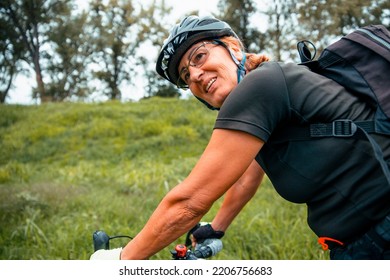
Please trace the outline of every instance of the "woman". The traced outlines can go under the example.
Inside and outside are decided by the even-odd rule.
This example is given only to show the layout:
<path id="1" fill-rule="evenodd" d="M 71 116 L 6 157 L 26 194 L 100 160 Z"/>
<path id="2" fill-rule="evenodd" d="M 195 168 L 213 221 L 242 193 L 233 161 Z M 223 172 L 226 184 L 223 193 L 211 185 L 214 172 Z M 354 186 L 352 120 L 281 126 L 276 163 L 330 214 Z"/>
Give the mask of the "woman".
<path id="1" fill-rule="evenodd" d="M 353 138 L 323 138 L 311 141 L 285 141 L 285 128 L 309 122 L 329 122 L 340 119 L 365 120 L 373 118 L 374 110 L 331 80 L 311 72 L 307 68 L 293 64 L 270 62 L 266 56 L 244 53 L 242 44 L 228 24 L 215 18 L 190 16 L 173 28 L 160 53 L 156 68 L 161 76 L 180 87 L 188 87 L 195 96 L 210 108 L 220 110 L 215 125 L 210 141 L 201 157 L 189 176 L 166 195 L 140 233 L 122 249 L 101 251 L 94 254 L 92 258 L 146 259 L 170 244 L 197 224 L 216 200 L 226 193 L 222 206 L 212 223 L 197 230 L 194 235 L 197 240 L 212 237 L 221 238 L 232 221 L 244 206 L 255 194 L 265 172 L 281 196 L 294 203 L 306 203 L 308 208 L 308 224 L 318 236 L 325 247 L 331 248 L 331 259 L 389 259 L 390 221 L 390 186 L 370 149 L 370 144 L 365 141 Z M 390 162 L 390 139 L 380 135 L 373 135 L 382 148 L 385 159 Z"/>

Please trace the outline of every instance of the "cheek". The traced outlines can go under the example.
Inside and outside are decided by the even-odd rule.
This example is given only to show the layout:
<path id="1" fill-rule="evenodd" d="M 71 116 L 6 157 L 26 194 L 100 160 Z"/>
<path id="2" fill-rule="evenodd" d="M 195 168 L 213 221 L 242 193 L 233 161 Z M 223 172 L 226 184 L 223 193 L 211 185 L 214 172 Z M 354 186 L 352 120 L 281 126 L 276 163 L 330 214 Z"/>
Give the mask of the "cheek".
<path id="1" fill-rule="evenodd" d="M 237 79 L 237 75 L 236 71 L 231 68 L 223 72 L 225 74 L 220 77 L 224 80 L 223 81 L 221 87 L 225 89 L 225 90 L 229 92 L 238 84 Z M 236 66 L 234 64 L 233 69 L 235 69 Z"/>
<path id="2" fill-rule="evenodd" d="M 232 61 L 229 61 L 232 59 L 229 57 L 224 64 L 220 65 L 220 76 L 224 78 L 229 84 L 233 84 L 236 85 L 237 83 L 237 68 L 236 64 Z"/>

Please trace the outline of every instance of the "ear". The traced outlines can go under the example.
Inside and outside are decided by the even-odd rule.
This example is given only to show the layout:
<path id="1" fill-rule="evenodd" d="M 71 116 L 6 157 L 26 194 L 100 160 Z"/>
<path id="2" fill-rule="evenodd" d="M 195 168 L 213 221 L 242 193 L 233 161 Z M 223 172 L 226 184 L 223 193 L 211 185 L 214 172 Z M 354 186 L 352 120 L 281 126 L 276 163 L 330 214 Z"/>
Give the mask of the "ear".
<path id="1" fill-rule="evenodd" d="M 235 45 L 231 45 L 230 48 L 234 56 L 240 61 L 241 61 L 243 57 L 243 53 L 241 49 L 237 46 Z"/>

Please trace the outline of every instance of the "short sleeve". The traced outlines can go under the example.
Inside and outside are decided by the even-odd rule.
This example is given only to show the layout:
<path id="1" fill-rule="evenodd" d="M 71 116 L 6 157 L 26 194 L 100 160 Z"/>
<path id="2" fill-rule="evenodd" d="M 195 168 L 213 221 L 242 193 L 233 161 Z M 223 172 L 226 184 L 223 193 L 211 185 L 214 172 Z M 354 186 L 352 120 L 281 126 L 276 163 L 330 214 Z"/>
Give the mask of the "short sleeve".
<path id="1" fill-rule="evenodd" d="M 274 62 L 268 62 L 263 64 L 258 68 L 250 72 L 230 94 L 226 99 L 219 112 L 214 128 L 238 130 L 251 134 L 266 142 L 275 128 L 289 116 L 289 103 L 288 92 L 283 72 L 278 63 Z"/>

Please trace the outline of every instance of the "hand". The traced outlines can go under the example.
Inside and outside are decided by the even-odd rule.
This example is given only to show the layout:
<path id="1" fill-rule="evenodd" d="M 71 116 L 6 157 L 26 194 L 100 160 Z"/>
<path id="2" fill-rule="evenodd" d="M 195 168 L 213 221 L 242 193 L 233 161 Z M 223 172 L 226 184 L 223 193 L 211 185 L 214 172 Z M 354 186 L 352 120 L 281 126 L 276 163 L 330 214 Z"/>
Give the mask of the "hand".
<path id="1" fill-rule="evenodd" d="M 112 249 L 108 250 L 102 249 L 98 250 L 91 255 L 90 260 L 120 260 L 121 258 L 121 256 L 122 248 L 115 248 L 117 249 Z"/>
<path id="2" fill-rule="evenodd" d="M 197 242 L 198 243 L 203 243 L 205 239 L 213 239 L 215 238 L 220 239 L 224 236 L 224 232 L 222 231 L 215 231 L 212 227 L 210 223 L 201 223 L 199 227 L 192 233 L 192 246 L 195 247 Z"/>

